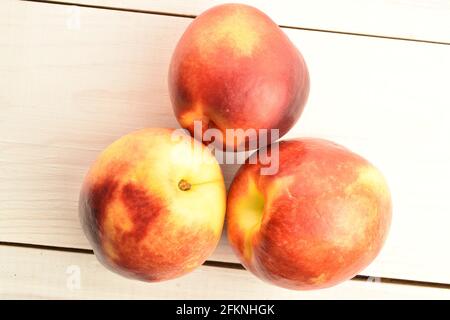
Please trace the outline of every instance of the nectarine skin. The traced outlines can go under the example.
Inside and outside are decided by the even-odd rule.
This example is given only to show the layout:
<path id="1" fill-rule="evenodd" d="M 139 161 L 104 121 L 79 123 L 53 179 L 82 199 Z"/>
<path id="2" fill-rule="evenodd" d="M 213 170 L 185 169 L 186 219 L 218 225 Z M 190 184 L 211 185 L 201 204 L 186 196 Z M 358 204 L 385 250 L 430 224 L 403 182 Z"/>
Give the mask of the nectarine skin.
<path id="1" fill-rule="evenodd" d="M 279 129 L 279 136 L 283 135 L 296 123 L 302 112 L 309 93 L 309 76 L 306 64 L 301 54 L 279 27 L 266 15 L 257 9 L 246 5 L 238 4 L 227 4 L 214 7 L 204 12 L 193 21 L 182 36 L 173 54 L 169 72 L 169 83 L 170 95 L 175 114 L 180 124 L 194 135 L 194 121 L 201 121 L 203 129 L 214 128 L 222 131 L 223 139 L 213 142 L 216 148 L 231 150 L 241 150 L 248 149 L 248 139 L 234 138 L 226 140 L 226 129 Z"/>
<path id="2" fill-rule="evenodd" d="M 340 146 L 326 140 L 306 138 L 279 142 L 278 151 L 280 167 L 275 175 L 260 175 L 261 164 L 244 164 L 239 170 L 230 188 L 227 206 L 227 219 L 228 239 L 245 267 L 262 279 L 283 287 L 294 289 L 313 289 L 329 287 L 351 278 L 368 265 L 377 255 L 382 247 L 387 235 L 391 219 L 391 197 L 385 180 L 379 171 L 365 159 Z"/>
<path id="3" fill-rule="evenodd" d="M 106 267 L 125 276 L 147 281 L 159 281 L 180 276 L 201 265 L 212 252 L 220 239 L 225 211 L 226 192 L 220 167 L 207 148 L 187 135 L 183 138 L 173 138 L 173 129 L 144 129 L 124 136 L 105 149 L 90 169 L 86 177 L 80 194 L 79 209 L 80 218 L 83 229 L 94 250 L 96 256 Z M 200 158 L 200 154 L 193 152 L 193 146 L 198 147 L 209 161 Z"/>

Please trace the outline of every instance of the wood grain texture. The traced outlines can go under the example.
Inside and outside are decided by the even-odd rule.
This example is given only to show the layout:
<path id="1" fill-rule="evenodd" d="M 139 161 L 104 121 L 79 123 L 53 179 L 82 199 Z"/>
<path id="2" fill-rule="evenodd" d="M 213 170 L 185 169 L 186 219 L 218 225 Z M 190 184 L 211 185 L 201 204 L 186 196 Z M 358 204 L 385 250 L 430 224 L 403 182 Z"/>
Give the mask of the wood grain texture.
<path id="1" fill-rule="evenodd" d="M 269 285 L 250 275 L 247 271 L 208 266 L 202 266 L 184 277 L 160 283 L 148 283 L 127 279 L 106 270 L 95 258 L 92 254 L 76 253 L 4 246 L 0 246 L 0 297 L 4 299 L 164 299 L 351 299 L 450 299 L 450 290 L 446 289 L 383 283 L 351 280 L 333 288 L 314 291 L 293 291 Z"/>
<path id="2" fill-rule="evenodd" d="M 172 127 L 177 125 L 171 110 L 166 82 L 168 63 L 176 42 L 191 20 L 185 18 L 37 3 L 9 1 L 0 3 L 0 109 L 0 241 L 4 241 L 81 248 L 90 248 L 78 223 L 77 206 L 79 188 L 85 172 L 100 150 L 125 133 L 143 127 Z M 385 248 L 379 258 L 361 274 L 435 282 L 450 283 L 450 254 L 447 247 L 450 242 L 448 190 L 450 153 L 449 140 L 450 97 L 448 87 L 450 80 L 450 46 L 289 29 L 285 31 L 303 53 L 310 69 L 312 89 L 304 115 L 288 136 L 314 136 L 335 140 L 368 158 L 384 172 L 392 189 L 394 204 L 393 226 Z M 211 260 L 236 262 L 236 258 L 224 239 Z M 224 166 L 226 181 L 231 181 L 236 166 Z"/>
<path id="3" fill-rule="evenodd" d="M 317 0 L 313 1 L 303 0 L 283 0 L 277 1 L 243 0 L 238 2 L 254 6 L 268 14 L 279 25 L 320 30 L 402 38 L 417 40 L 433 41 L 450 43 L 450 0 L 436 0 L 432 1 L 424 0 L 388 0 L 382 1 L 360 0 Z M 197 0 L 193 1 L 175 0 L 162 1 L 158 0 L 56 0 L 56 2 L 101 6 L 112 8 L 117 8 L 186 15 L 197 15 L 213 6 L 231 1 L 215 0 Z"/>

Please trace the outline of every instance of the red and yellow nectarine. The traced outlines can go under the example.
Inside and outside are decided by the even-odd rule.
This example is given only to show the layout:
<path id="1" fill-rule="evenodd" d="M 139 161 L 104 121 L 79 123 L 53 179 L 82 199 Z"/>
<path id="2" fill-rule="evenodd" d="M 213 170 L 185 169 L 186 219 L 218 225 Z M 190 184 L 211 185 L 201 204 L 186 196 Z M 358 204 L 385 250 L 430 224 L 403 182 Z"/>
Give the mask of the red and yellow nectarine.
<path id="1" fill-rule="evenodd" d="M 104 150 L 90 169 L 83 184 L 79 203 L 79 212 L 82 225 L 98 259 L 110 269 L 123 275 L 148 281 L 158 281 L 173 278 L 186 273 L 203 263 L 215 248 L 221 235 L 225 211 L 226 191 L 221 170 L 216 160 L 206 147 L 189 136 L 174 135 L 174 131 L 170 129 L 144 129 L 124 136 Z"/>
<path id="2" fill-rule="evenodd" d="M 279 171 L 273 175 L 260 175 L 261 164 L 255 159 L 240 168 L 231 186 L 228 197 L 227 210 L 228 239 L 245 267 L 261 278 L 280 286 L 295 289 L 311 289 L 329 287 L 352 277 L 368 265 L 377 255 L 386 239 L 391 219 L 391 197 L 385 180 L 380 172 L 366 160 L 344 148 L 331 142 L 318 139 L 299 139 L 280 142 L 271 152 L 278 152 L 279 160 Z"/>
<path id="3" fill-rule="evenodd" d="M 214 128 L 222 132 L 222 138 L 212 143 L 216 148 L 241 151 L 249 148 L 249 139 L 258 140 L 250 136 L 226 136 L 226 129 L 258 130 L 263 129 L 278 129 L 281 137 L 296 123 L 302 112 L 309 92 L 309 74 L 304 60 L 301 54 L 279 27 L 266 15 L 257 9 L 246 5 L 238 4 L 226 4 L 214 7 L 204 12 L 193 21 L 182 36 L 173 54 L 169 72 L 169 84 L 170 94 L 175 114 L 180 124 L 194 135 L 194 121 L 200 121 L 202 129 Z"/>

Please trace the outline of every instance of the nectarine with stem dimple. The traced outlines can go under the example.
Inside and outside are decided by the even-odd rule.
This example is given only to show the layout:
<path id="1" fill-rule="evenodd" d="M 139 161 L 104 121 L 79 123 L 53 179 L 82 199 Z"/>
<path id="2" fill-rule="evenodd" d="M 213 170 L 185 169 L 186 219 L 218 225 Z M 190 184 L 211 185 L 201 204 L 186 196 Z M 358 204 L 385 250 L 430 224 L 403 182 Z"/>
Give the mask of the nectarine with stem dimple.
<path id="1" fill-rule="evenodd" d="M 336 144 L 325 140 L 304 138 L 280 142 L 276 147 L 268 146 L 272 158 L 279 157 L 279 171 L 272 175 L 261 175 L 261 165 L 256 152 L 249 161 L 240 168 L 230 187 L 227 205 L 227 226 L 229 242 L 246 268 L 262 279 L 283 287 L 294 289 L 312 289 L 328 287 L 351 278 L 372 262 L 381 249 L 387 235 L 391 219 L 391 199 L 387 184 L 380 171 L 360 156 Z"/>
<path id="2" fill-rule="evenodd" d="M 180 276 L 202 264 L 215 248 L 221 236 L 226 204 L 226 191 L 221 170 L 215 158 L 206 147 L 188 135 L 175 134 L 173 129 L 144 129 L 129 134 L 119 139 L 103 151 L 90 169 L 83 184 L 79 203 L 79 211 L 81 223 L 98 259 L 106 266 L 112 270 L 126 276 L 147 281 L 159 281 Z"/>

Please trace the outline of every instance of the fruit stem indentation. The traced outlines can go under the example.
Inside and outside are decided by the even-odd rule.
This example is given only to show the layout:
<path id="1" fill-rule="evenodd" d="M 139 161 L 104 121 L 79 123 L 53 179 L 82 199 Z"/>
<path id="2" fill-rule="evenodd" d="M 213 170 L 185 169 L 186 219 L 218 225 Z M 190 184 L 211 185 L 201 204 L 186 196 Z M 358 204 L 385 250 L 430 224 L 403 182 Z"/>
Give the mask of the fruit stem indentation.
<path id="1" fill-rule="evenodd" d="M 179 189 L 183 191 L 187 191 L 191 189 L 191 185 L 190 183 L 183 179 L 181 179 L 178 184 Z"/>

